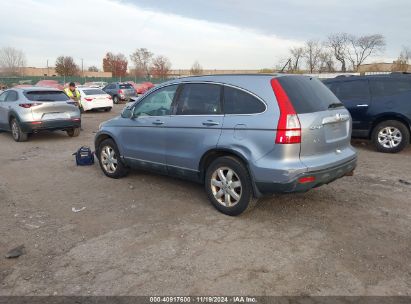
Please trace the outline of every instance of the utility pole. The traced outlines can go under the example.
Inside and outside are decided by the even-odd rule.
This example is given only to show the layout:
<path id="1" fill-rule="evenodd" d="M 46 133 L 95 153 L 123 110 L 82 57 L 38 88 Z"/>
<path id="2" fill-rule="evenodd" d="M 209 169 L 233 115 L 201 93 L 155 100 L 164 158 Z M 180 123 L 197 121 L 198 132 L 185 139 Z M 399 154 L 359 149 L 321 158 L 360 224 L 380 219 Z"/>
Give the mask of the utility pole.
<path id="1" fill-rule="evenodd" d="M 47 76 L 49 76 L 49 71 L 48 58 L 47 61 Z"/>
<path id="2" fill-rule="evenodd" d="M 82 77 L 84 82 L 85 82 L 84 75 L 83 59 L 84 58 L 81 58 L 81 62 L 82 72 Z"/>

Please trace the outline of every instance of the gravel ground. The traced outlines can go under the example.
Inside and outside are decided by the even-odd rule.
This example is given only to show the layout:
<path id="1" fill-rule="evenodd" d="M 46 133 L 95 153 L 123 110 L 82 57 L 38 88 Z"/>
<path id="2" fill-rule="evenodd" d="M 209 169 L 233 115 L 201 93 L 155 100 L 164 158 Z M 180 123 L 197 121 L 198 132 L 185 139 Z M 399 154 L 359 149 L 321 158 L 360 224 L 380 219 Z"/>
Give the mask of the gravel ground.
<path id="1" fill-rule="evenodd" d="M 99 123 L 119 113 L 122 106 L 117 106 L 112 113 L 93 112 L 83 115 L 84 132 L 77 138 L 70 138 L 61 132 L 34 135 L 27 143 L 15 143 L 9 134 L 0 133 L 0 295 L 318 295 L 411 295 L 411 186 L 398 181 L 411 181 L 411 147 L 396 156 L 374 152 L 368 142 L 354 141 L 359 153 L 359 165 L 354 177 L 347 177 L 304 194 L 279 195 L 263 199 L 251 213 L 235 218 L 228 217 L 216 211 L 209 203 L 201 185 L 144 172 L 134 172 L 124 179 L 114 180 L 105 177 L 96 163 L 94 167 L 76 167 L 72 154 L 80 145 L 91 145 Z M 25 246 L 25 254 L 16 259 L 3 258 L 8 250 L 22 244 Z M 72 212 L 73 208 L 87 208 L 77 213 Z"/>

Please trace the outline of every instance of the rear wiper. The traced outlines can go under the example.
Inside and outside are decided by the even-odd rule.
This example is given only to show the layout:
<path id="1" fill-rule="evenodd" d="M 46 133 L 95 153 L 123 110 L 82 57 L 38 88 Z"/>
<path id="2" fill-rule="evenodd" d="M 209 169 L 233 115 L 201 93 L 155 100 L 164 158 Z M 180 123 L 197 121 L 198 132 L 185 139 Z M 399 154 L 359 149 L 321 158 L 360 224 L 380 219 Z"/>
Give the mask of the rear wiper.
<path id="1" fill-rule="evenodd" d="M 330 105 L 329 103 L 328 109 L 338 108 L 340 107 L 344 107 L 343 103 L 331 103 Z"/>

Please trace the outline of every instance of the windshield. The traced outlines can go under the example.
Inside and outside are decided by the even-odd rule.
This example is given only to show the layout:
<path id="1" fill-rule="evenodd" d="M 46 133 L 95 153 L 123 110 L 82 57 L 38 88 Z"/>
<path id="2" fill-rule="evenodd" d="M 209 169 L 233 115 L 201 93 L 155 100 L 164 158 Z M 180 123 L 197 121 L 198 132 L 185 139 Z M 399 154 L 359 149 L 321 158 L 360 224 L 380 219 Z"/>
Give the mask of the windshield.
<path id="1" fill-rule="evenodd" d="M 24 92 L 25 97 L 29 100 L 32 101 L 47 101 L 51 102 L 60 101 L 68 101 L 69 99 L 67 95 L 64 92 L 60 91 L 30 91 L 28 92 Z"/>

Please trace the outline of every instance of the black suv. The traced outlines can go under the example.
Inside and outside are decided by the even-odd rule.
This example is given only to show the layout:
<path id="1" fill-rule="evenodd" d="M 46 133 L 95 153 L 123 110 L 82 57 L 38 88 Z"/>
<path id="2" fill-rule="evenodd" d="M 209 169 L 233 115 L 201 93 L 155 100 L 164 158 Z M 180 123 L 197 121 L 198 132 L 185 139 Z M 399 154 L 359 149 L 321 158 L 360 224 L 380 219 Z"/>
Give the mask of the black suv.
<path id="1" fill-rule="evenodd" d="M 377 150 L 382 152 L 391 153 L 395 153 L 404 149 L 410 142 L 411 110 L 411 75 L 391 73 L 393 74 L 365 76 L 341 76 L 323 81 L 334 93 L 341 101 L 350 112 L 353 120 L 353 137 L 366 138 L 371 139 Z"/>

